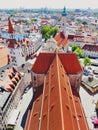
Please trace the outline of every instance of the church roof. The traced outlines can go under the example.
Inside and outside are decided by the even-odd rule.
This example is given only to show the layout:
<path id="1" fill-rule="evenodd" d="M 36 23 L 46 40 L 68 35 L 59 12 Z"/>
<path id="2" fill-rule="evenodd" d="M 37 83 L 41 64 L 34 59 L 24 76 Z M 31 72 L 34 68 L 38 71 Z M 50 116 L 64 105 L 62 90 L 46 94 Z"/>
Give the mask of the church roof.
<path id="1" fill-rule="evenodd" d="M 69 78 L 67 74 L 65 68 L 64 70 L 63 64 L 59 55 L 56 52 L 55 56 L 50 64 L 50 66 L 48 69 L 47 73 L 46 73 L 43 87 L 41 86 L 38 87 L 36 92 L 35 93 L 33 101 L 33 105 L 30 110 L 28 116 L 26 124 L 25 130 L 66 130 L 89 130 L 87 123 L 82 106 L 81 105 L 79 98 L 77 95 L 73 95 L 71 87 L 69 82 Z"/>
<path id="2" fill-rule="evenodd" d="M 68 44 L 68 40 L 62 32 L 58 33 L 54 38 L 57 42 L 57 46 L 63 45 L 62 46 L 64 49 Z"/>
<path id="3" fill-rule="evenodd" d="M 59 53 L 58 55 L 65 69 L 68 74 L 74 74 L 78 73 L 82 71 L 82 69 L 78 61 L 77 56 L 73 53 Z M 40 53 L 38 58 L 32 68 L 32 70 L 36 73 L 46 73 L 48 70 L 50 66 L 56 55 L 56 53 Z"/>

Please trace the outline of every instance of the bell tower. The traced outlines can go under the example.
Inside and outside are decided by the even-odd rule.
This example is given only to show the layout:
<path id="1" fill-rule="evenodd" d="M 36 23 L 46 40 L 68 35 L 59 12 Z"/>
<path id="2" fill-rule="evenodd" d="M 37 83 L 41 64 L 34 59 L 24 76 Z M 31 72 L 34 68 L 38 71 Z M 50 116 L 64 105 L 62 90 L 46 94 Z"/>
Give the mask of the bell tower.
<path id="1" fill-rule="evenodd" d="M 20 45 L 16 39 L 15 38 L 15 34 L 14 29 L 10 20 L 10 18 L 8 18 L 8 37 L 9 35 L 8 42 L 8 46 L 9 54 L 12 66 L 16 68 L 21 66 L 21 65 L 25 63 L 25 57 L 23 55 L 22 49 Z"/>
<path id="2" fill-rule="evenodd" d="M 65 36 L 66 34 L 66 20 L 67 12 L 65 7 L 64 6 L 62 13 L 61 26 L 61 30 L 64 34 Z"/>

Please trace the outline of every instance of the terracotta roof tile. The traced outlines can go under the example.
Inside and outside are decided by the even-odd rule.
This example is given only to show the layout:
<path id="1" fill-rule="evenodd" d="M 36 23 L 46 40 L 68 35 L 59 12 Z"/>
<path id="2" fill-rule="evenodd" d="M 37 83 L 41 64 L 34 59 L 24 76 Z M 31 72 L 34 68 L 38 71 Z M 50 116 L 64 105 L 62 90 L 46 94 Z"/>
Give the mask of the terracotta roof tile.
<path id="1" fill-rule="evenodd" d="M 54 39 L 57 41 L 57 45 L 60 46 L 61 44 L 64 49 L 68 43 L 68 39 L 66 38 L 62 32 L 61 32 L 57 34 Z"/>
<path id="2" fill-rule="evenodd" d="M 8 18 L 8 33 L 13 33 L 14 31 L 14 29 L 10 20 L 10 18 Z"/>
<path id="3" fill-rule="evenodd" d="M 0 85 L 3 86 L 4 89 L 8 91 L 13 91 L 13 90 L 15 87 L 17 83 L 18 82 L 20 82 L 16 80 L 15 77 L 17 74 L 18 72 L 17 71 L 15 72 L 15 69 L 11 68 L 9 69 L 3 70 L 5 71 L 1 73 L 0 76 L 2 75 L 2 80 L 0 80 Z M 13 73 L 15 73 L 15 75 L 14 77 Z"/>
<path id="4" fill-rule="evenodd" d="M 66 70 L 63 64 L 62 60 L 62 56 L 56 53 L 55 57 L 53 57 L 51 64 L 49 63 L 48 71 L 47 72 L 45 77 L 44 88 L 41 88 L 40 86 L 40 95 L 38 91 L 34 94 L 36 94 L 34 98 L 34 104 L 31 110 L 31 114 L 29 114 L 29 120 L 26 121 L 29 121 L 25 124 L 29 125 L 24 128 L 26 128 L 25 130 L 47 130 L 80 130 L 78 129 L 85 130 L 89 130 L 86 120 L 83 113 L 82 108 L 80 104 L 80 101 L 78 96 L 73 95 L 71 87 L 69 82 L 69 78 L 66 72 Z"/>
<path id="5" fill-rule="evenodd" d="M 84 129 L 82 130 L 86 129 L 84 130 L 89 130 L 88 124 L 86 119 L 85 114 L 81 105 L 79 97 L 74 96 L 75 104 L 78 118 L 77 121 L 78 119 L 79 125 L 81 130 Z"/>
<path id="6" fill-rule="evenodd" d="M 36 62 L 32 68 L 33 71 L 37 73 L 44 73 L 48 71 L 46 70 L 48 70 L 51 63 L 55 55 L 56 54 L 46 53 L 41 53 L 40 52 L 39 57 Z"/>
<path id="7" fill-rule="evenodd" d="M 66 71 L 66 72 L 70 74 L 70 73 L 73 74 L 80 73 L 78 72 L 82 71 L 82 69 L 79 63 L 76 55 L 72 53 L 68 53 L 64 54 L 65 53 L 62 53 L 58 54 L 62 63 L 62 64 L 64 67 Z M 32 70 L 36 73 L 46 73 L 49 68 L 51 63 L 53 60 L 55 56 L 55 54 L 53 53 L 40 53 L 39 56 L 34 65 L 32 68 Z"/>
<path id="8" fill-rule="evenodd" d="M 14 44 L 15 40 L 13 39 L 9 39 L 8 47 L 10 48 L 14 48 L 16 46 Z"/>
<path id="9" fill-rule="evenodd" d="M 82 49 L 85 50 L 91 51 L 98 52 L 98 45 L 93 45 L 85 44 Z"/>
<path id="10" fill-rule="evenodd" d="M 76 55 L 73 53 L 67 53 L 65 54 L 59 54 L 60 59 L 62 63 L 62 64 L 64 67 L 67 73 L 71 74 L 75 74 L 81 72 L 82 70 L 82 68 L 78 60 Z"/>
<path id="11" fill-rule="evenodd" d="M 39 124 L 40 111 L 40 107 L 42 102 L 42 96 L 43 86 L 39 86 L 36 90 L 36 92 L 33 99 L 33 106 L 32 106 L 30 111 L 29 112 L 28 122 L 26 122 L 25 130 L 34 130 L 32 129 L 37 130 L 38 130 Z"/>

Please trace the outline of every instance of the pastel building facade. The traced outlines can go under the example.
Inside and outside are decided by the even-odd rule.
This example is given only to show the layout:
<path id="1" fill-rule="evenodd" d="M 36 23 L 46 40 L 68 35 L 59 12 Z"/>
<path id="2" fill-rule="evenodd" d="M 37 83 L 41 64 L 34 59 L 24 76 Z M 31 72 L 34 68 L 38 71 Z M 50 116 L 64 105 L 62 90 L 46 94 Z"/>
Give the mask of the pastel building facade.
<path id="1" fill-rule="evenodd" d="M 10 20 L 9 18 L 8 21 L 8 35 L 9 33 L 8 44 L 7 42 L 8 46 L 9 54 L 11 61 L 12 66 L 16 68 L 17 67 L 19 67 L 23 65 L 24 63 L 25 65 L 25 61 L 29 58 L 35 53 L 36 53 L 36 52 L 40 47 L 42 43 L 42 35 L 38 32 L 30 34 L 30 36 L 26 37 L 21 40 L 20 41 L 16 40 L 14 29 Z"/>

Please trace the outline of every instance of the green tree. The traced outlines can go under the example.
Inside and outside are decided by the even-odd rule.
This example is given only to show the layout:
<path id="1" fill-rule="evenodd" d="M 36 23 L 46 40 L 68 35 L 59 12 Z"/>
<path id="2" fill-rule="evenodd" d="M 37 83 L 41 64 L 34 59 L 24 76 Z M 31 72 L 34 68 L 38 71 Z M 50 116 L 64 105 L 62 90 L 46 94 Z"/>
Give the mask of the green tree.
<path id="1" fill-rule="evenodd" d="M 10 125 L 8 125 L 7 128 L 7 130 L 14 130 L 14 126 Z"/>
<path id="2" fill-rule="evenodd" d="M 56 33 L 57 35 L 58 29 L 57 27 L 53 27 L 53 37 L 55 37 Z"/>
<path id="3" fill-rule="evenodd" d="M 50 36 L 53 36 L 53 38 L 56 34 L 58 30 L 58 28 L 56 27 L 54 27 L 42 26 L 41 31 L 43 38 L 45 38 L 45 42 L 49 37 L 50 39 Z"/>
<path id="4" fill-rule="evenodd" d="M 47 26 L 42 26 L 41 31 L 41 32 L 43 36 L 44 38 L 46 34 L 49 30 L 49 27 Z"/>
<path id="5" fill-rule="evenodd" d="M 38 19 L 34 18 L 30 20 L 33 22 L 36 22 L 37 20 Z"/>
<path id="6" fill-rule="evenodd" d="M 77 18 L 77 22 L 79 25 L 82 24 L 82 20 L 78 19 Z"/>
<path id="7" fill-rule="evenodd" d="M 82 57 L 83 55 L 83 51 L 78 47 L 74 52 L 78 57 Z"/>
<path id="8" fill-rule="evenodd" d="M 72 47 L 72 52 L 73 52 L 79 47 L 75 44 L 73 44 Z"/>
<path id="9" fill-rule="evenodd" d="M 30 20 L 26 20 L 26 25 L 30 26 L 32 23 Z"/>
<path id="10" fill-rule="evenodd" d="M 84 25 L 88 25 L 89 24 L 85 21 L 81 23 Z"/>
<path id="11" fill-rule="evenodd" d="M 91 61 L 89 57 L 85 57 L 83 62 L 85 66 L 90 66 L 91 65 Z"/>

